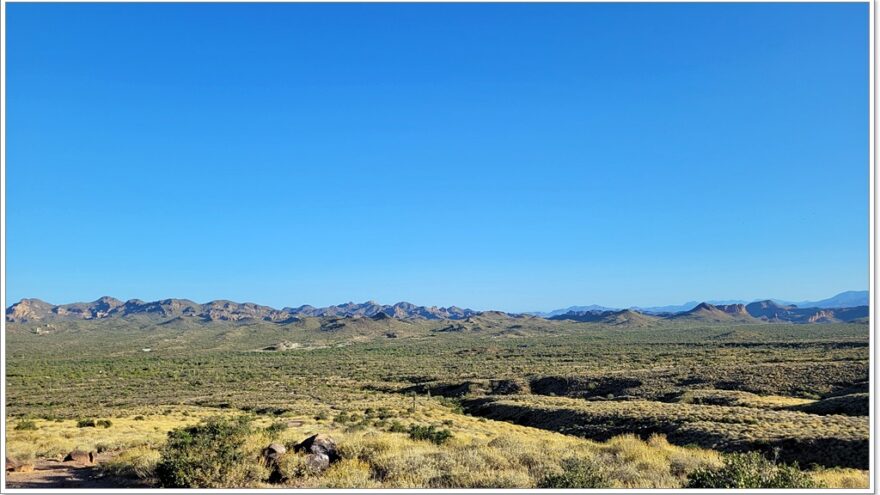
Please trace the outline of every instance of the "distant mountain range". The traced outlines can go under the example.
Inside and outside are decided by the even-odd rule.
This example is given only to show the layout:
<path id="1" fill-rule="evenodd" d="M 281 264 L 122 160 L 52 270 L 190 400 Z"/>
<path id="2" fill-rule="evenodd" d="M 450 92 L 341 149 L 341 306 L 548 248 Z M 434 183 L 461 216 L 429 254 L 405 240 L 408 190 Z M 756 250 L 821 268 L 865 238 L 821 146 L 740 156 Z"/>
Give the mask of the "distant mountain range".
<path id="1" fill-rule="evenodd" d="M 218 300 L 202 304 L 186 299 L 170 299 L 148 302 L 136 299 L 124 301 L 110 297 L 102 297 L 95 301 L 55 305 L 36 299 L 24 299 L 6 309 L 6 322 L 23 322 L 71 320 L 100 320 L 116 318 L 144 318 L 165 322 L 177 319 L 195 319 L 207 322 L 256 320 L 280 323 L 290 322 L 309 317 L 322 318 L 381 318 L 440 320 L 464 320 L 477 315 L 506 315 L 496 311 L 479 312 L 474 310 L 456 307 L 420 306 L 407 302 L 385 305 L 372 301 L 361 303 L 349 303 L 319 308 L 308 305 L 278 309 L 257 304 Z M 635 326 L 646 325 L 661 319 L 712 322 L 772 322 L 813 323 L 867 321 L 868 314 L 868 291 L 849 291 L 821 301 L 793 304 L 772 300 L 755 301 L 747 304 L 735 301 L 691 303 L 681 306 L 617 309 L 593 305 L 572 307 L 547 313 L 529 314 L 552 320 L 564 320 Z"/>
<path id="2" fill-rule="evenodd" d="M 419 306 L 405 302 L 389 305 L 382 305 L 372 301 L 359 304 L 351 302 L 339 305 L 320 308 L 307 305 L 277 309 L 252 303 L 243 303 L 221 300 L 200 304 L 187 299 L 170 299 L 148 302 L 136 299 L 123 301 L 110 297 L 102 297 L 95 301 L 60 305 L 53 305 L 38 299 L 24 299 L 6 309 L 6 321 L 21 322 L 43 320 L 76 319 L 90 320 L 144 316 L 158 319 L 183 318 L 196 318 L 206 321 L 224 321 L 257 320 L 276 322 L 284 322 L 305 317 L 375 317 L 381 315 L 394 318 L 427 319 L 464 319 L 479 312 L 453 306 L 448 308 Z"/>
<path id="3" fill-rule="evenodd" d="M 843 308 L 869 305 L 869 291 L 846 291 L 824 300 L 794 302 L 786 300 L 772 298 L 766 299 L 787 306 L 796 306 L 800 308 Z M 679 305 L 655 306 L 648 307 L 634 306 L 627 308 L 644 313 L 657 314 L 684 312 L 696 307 L 701 301 L 690 301 Z M 532 312 L 527 314 L 544 317 L 551 317 L 573 312 L 588 311 L 611 311 L 620 310 L 625 308 L 607 307 L 595 305 L 576 306 L 545 312 Z M 714 305 L 747 304 L 761 301 L 761 298 L 750 301 L 742 300 L 709 300 L 704 302 Z"/>
<path id="4" fill-rule="evenodd" d="M 781 305 L 769 299 L 748 304 L 737 304 L 715 305 L 703 302 L 686 311 L 657 313 L 646 313 L 630 309 L 618 310 L 604 310 L 574 311 L 549 317 L 550 320 L 567 320 L 583 322 L 596 322 L 616 325 L 622 324 L 643 326 L 657 320 L 686 321 L 712 323 L 734 322 L 743 323 L 759 323 L 763 322 L 782 323 L 811 323 L 866 322 L 869 315 L 869 306 L 860 306 L 845 308 L 800 308 L 794 305 Z"/>

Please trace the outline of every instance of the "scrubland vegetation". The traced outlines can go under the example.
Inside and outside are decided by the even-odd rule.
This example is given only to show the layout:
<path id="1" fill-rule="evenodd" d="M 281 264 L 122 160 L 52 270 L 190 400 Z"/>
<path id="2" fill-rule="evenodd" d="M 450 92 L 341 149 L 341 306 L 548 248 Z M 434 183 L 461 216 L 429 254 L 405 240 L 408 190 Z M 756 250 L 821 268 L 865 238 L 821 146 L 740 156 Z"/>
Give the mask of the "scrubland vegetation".
<path id="1" fill-rule="evenodd" d="M 290 324 L 159 324 L 143 321 L 71 322 L 48 328 L 33 324 L 10 324 L 7 336 L 7 456 L 23 462 L 57 459 L 76 449 L 102 453 L 97 469 L 109 476 L 155 486 L 350 487 L 724 487 L 777 486 L 853 488 L 867 486 L 868 327 L 864 324 L 802 325 L 661 324 L 634 328 L 488 315 L 468 327 L 450 331 L 440 322 L 360 319 L 328 322 L 313 318 Z M 339 447 L 339 459 L 324 469 L 315 469 L 292 447 L 316 432 L 331 436 Z M 277 463 L 281 478 L 269 483 L 271 468 L 262 457 L 270 442 L 289 447 Z"/>

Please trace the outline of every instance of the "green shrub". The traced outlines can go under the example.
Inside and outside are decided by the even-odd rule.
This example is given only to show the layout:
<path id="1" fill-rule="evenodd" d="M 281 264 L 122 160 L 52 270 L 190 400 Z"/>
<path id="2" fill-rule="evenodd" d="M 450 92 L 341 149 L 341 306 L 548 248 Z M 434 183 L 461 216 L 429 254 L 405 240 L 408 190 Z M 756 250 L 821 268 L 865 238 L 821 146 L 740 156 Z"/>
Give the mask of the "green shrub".
<path id="1" fill-rule="evenodd" d="M 396 433 L 404 433 L 408 432 L 407 427 L 399 421 L 395 420 L 389 425 L 388 431 Z"/>
<path id="2" fill-rule="evenodd" d="M 37 430 L 38 428 L 33 420 L 22 420 L 15 426 L 15 430 Z"/>
<path id="3" fill-rule="evenodd" d="M 414 440 L 427 440 L 439 445 L 444 443 L 453 436 L 452 432 L 447 429 L 438 429 L 432 425 L 428 426 L 412 424 L 409 428 L 409 437 Z"/>
<path id="4" fill-rule="evenodd" d="M 539 488 L 607 488 L 612 486 L 611 482 L 606 473 L 595 464 L 586 459 L 576 458 L 568 458 L 563 460 L 562 464 L 563 472 L 560 474 L 555 473 L 546 475 L 539 483 Z"/>
<path id="5" fill-rule="evenodd" d="M 723 467 L 714 470 L 705 468 L 697 469 L 688 476 L 687 488 L 817 488 L 822 487 L 809 474 L 800 470 L 796 463 L 792 465 L 779 464 L 763 457 L 760 453 L 752 452 L 743 454 L 732 454 L 725 457 Z"/>
<path id="6" fill-rule="evenodd" d="M 276 422 L 266 427 L 266 432 L 271 436 L 273 436 L 288 429 L 287 423 L 283 422 Z"/>
<path id="7" fill-rule="evenodd" d="M 96 423 L 94 419 L 79 419 L 77 422 L 77 427 L 81 428 L 88 427 L 95 427 Z"/>
<path id="8" fill-rule="evenodd" d="M 133 420 L 140 421 L 146 420 L 144 419 L 146 418 L 142 415 L 138 415 L 134 417 Z"/>
<path id="9" fill-rule="evenodd" d="M 161 452 L 161 460 L 156 467 L 156 475 L 162 487 L 211 488 L 221 487 L 226 488 L 246 486 L 267 477 L 268 471 L 259 461 L 258 451 L 248 447 L 248 438 L 255 432 L 248 417 L 233 419 L 215 416 L 195 426 L 179 428 L 169 432 L 167 441 Z"/>
<path id="10" fill-rule="evenodd" d="M 96 425 L 100 427 L 106 428 L 110 428 L 112 426 L 112 422 L 108 419 L 101 419 L 96 422 Z"/>

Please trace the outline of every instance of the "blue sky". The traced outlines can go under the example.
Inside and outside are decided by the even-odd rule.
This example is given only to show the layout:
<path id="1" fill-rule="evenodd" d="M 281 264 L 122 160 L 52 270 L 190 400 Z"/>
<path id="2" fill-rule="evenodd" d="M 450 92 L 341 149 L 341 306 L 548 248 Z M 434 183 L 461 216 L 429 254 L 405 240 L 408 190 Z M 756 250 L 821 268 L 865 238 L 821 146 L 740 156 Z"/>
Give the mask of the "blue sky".
<path id="1" fill-rule="evenodd" d="M 868 4 L 484 4 L 364 5 L 20 4 L 7 4 L 7 305 L 26 296 L 61 303 L 100 297 L 229 299 L 281 306 L 371 300 L 520 311 L 549 309 L 578 304 L 649 305 L 722 298 L 817 299 L 868 286 Z"/>

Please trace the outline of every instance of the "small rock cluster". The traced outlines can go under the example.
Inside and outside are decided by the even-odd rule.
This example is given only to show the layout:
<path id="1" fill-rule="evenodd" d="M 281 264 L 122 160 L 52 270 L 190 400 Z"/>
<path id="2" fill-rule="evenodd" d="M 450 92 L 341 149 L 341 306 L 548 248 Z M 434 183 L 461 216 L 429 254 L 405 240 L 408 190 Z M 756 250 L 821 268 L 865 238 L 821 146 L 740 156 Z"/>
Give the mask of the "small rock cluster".
<path id="1" fill-rule="evenodd" d="M 327 469 L 333 463 L 340 459 L 336 442 L 329 436 L 322 434 L 315 434 L 292 447 L 292 452 L 306 455 L 306 465 L 311 472 L 321 472 Z M 288 449 L 283 445 L 278 443 L 273 443 L 262 450 L 263 462 L 272 469 L 268 482 L 273 483 L 281 483 L 287 479 L 287 475 L 282 471 L 280 460 L 288 453 Z"/>

